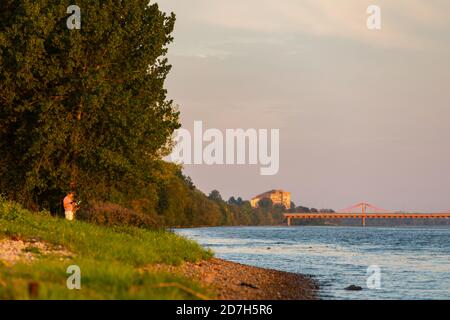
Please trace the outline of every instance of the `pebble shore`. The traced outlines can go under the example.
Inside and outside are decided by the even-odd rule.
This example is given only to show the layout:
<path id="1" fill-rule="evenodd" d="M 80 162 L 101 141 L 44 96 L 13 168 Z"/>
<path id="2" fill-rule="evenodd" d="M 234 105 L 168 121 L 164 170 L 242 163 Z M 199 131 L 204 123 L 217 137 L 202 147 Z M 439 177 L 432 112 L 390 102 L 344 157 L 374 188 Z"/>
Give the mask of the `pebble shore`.
<path id="1" fill-rule="evenodd" d="M 196 279 L 206 286 L 214 288 L 217 294 L 217 298 L 221 300 L 317 300 L 318 285 L 313 279 L 302 275 L 274 270 L 255 267 L 232 262 L 220 259 L 215 258 L 203 261 L 196 263 L 186 263 L 178 267 L 171 267 L 160 265 L 155 268 L 170 272 L 179 272 L 188 277 Z"/>

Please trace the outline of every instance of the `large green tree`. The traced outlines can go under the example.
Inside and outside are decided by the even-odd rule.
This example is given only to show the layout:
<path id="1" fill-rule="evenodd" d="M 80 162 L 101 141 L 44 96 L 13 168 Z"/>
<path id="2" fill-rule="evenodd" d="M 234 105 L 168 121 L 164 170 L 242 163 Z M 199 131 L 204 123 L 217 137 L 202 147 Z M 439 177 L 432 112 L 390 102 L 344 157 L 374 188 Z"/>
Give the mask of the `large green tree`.
<path id="1" fill-rule="evenodd" d="M 164 82 L 170 69 L 166 56 L 167 46 L 171 41 L 175 17 L 161 12 L 157 5 L 145 0 L 0 0 L 0 191 L 27 204 L 43 206 L 46 202 L 59 203 L 61 194 L 73 187 L 84 197 L 104 198 L 114 193 L 125 194 L 143 190 L 158 178 L 155 174 L 160 164 L 157 160 L 169 151 L 171 134 L 179 127 L 178 114 L 171 101 L 167 99 Z M 69 30 L 66 24 L 68 6 L 74 4 L 81 8 L 81 30 Z"/>

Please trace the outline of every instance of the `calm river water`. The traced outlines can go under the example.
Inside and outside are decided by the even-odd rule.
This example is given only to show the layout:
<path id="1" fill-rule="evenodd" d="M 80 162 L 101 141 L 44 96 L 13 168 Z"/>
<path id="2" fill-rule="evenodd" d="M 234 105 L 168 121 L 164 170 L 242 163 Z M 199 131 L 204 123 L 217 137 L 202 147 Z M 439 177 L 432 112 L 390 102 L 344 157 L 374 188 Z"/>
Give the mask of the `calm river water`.
<path id="1" fill-rule="evenodd" d="M 450 299 L 450 227 L 403 227 L 399 228 L 353 227 L 300 227 L 235 227 L 180 229 L 174 230 L 179 234 L 195 240 L 204 246 L 212 249 L 217 257 L 250 265 L 311 275 L 317 280 L 320 286 L 320 296 L 324 299 Z M 367 281 L 370 277 L 369 286 L 376 285 L 376 274 L 367 272 L 368 266 L 378 266 L 380 271 L 380 289 L 369 289 Z M 363 287 L 362 291 L 354 292 L 343 290 L 351 284 Z"/>

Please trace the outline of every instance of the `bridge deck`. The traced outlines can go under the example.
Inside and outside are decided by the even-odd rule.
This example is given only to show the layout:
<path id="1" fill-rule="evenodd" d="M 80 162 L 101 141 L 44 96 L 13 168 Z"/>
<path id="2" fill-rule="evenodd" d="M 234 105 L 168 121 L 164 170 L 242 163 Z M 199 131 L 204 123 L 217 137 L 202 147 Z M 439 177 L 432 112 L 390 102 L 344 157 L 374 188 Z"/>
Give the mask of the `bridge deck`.
<path id="1" fill-rule="evenodd" d="M 348 218 L 355 219 L 361 219 L 362 224 L 364 227 L 366 223 L 366 219 L 446 219 L 450 218 L 450 213 L 324 213 L 310 214 L 290 213 L 284 215 L 287 220 L 287 223 L 290 227 L 292 219 L 344 219 Z"/>
<path id="2" fill-rule="evenodd" d="M 392 219 L 427 219 L 446 218 L 450 218 L 450 213 L 321 213 L 313 214 L 290 213 L 283 215 L 287 218 L 300 219 L 335 219 L 350 218 L 359 219 L 363 218 L 374 219 L 381 219 L 385 218 Z"/>

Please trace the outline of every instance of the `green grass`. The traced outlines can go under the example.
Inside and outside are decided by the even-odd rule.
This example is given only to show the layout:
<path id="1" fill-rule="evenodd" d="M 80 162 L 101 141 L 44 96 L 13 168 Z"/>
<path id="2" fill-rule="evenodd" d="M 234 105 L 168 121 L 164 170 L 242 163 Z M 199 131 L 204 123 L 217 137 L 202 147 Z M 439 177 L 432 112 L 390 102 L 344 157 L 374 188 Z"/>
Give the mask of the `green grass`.
<path id="1" fill-rule="evenodd" d="M 32 213 L 22 208 L 17 204 L 0 199 L 0 237 L 7 238 L 16 237 L 24 240 L 35 239 L 62 246 L 74 254 L 70 257 L 63 259 L 59 256 L 37 256 L 37 261 L 32 263 L 21 263 L 10 266 L 0 263 L 0 299 L 30 299 L 28 288 L 30 281 L 39 283 L 38 299 L 196 299 L 199 295 L 213 297 L 213 293 L 208 289 L 202 287 L 194 280 L 172 273 L 142 271 L 142 267 L 157 264 L 179 265 L 186 261 L 194 262 L 212 257 L 212 253 L 202 248 L 196 243 L 164 230 L 149 230 L 130 227 L 121 227 L 109 228 L 78 221 L 71 222 L 42 213 Z M 68 275 L 66 271 L 69 265 L 78 265 L 81 270 L 81 290 L 69 290 L 66 285 Z"/>

